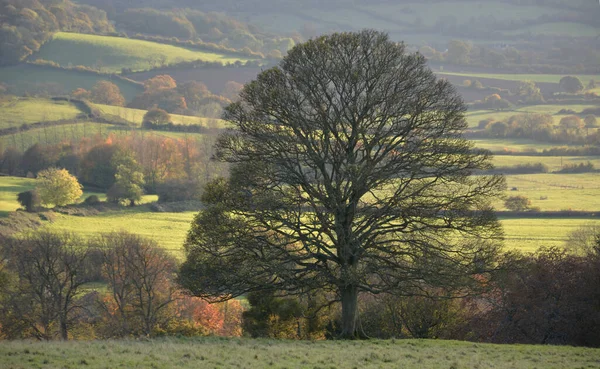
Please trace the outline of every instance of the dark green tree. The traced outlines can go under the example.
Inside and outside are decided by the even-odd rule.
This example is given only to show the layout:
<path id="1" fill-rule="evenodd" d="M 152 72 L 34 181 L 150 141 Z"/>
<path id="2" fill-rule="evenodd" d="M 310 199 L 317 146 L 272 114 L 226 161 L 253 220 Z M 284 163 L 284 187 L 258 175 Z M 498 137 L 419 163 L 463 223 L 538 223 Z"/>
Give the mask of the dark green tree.
<path id="1" fill-rule="evenodd" d="M 576 93 L 584 90 L 584 86 L 580 79 L 578 77 L 570 76 L 565 76 L 560 79 L 559 84 L 562 90 L 568 93 Z"/>
<path id="2" fill-rule="evenodd" d="M 326 303 L 341 302 L 341 337 L 351 338 L 360 336 L 357 307 L 359 292 L 418 295 L 426 283 L 453 291 L 476 281 L 475 274 L 482 273 L 498 252 L 494 241 L 502 234 L 488 202 L 504 188 L 503 178 L 498 176 L 471 176 L 472 172 L 491 168 L 489 152 L 475 149 L 463 136 L 465 104 L 449 82 L 436 79 L 421 55 L 407 53 L 403 44 L 394 43 L 383 33 L 366 30 L 358 33 L 343 33 L 320 37 L 294 47 L 278 66 L 265 71 L 244 87 L 238 102 L 229 105 L 224 117 L 236 127 L 222 135 L 216 146 L 218 159 L 232 163 L 229 181 L 220 180 L 207 187 L 204 199 L 207 207 L 194 220 L 185 245 L 187 257 L 180 271 L 179 281 L 197 296 L 224 300 L 252 291 L 273 290 L 278 295 L 300 295 L 313 291 L 323 292 L 330 298 Z"/>
<path id="3" fill-rule="evenodd" d="M 27 212 L 34 212 L 40 207 L 41 203 L 41 199 L 37 191 L 33 190 L 28 190 L 30 191 L 25 191 L 18 194 L 17 197 L 18 202 L 24 207 Z"/>

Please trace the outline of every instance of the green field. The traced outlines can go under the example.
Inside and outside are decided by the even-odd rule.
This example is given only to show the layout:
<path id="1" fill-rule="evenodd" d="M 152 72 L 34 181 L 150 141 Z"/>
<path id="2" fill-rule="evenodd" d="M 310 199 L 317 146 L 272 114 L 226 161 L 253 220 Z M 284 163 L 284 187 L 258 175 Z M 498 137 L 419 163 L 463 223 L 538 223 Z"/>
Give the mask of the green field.
<path id="1" fill-rule="evenodd" d="M 21 192 L 30 190 L 35 187 L 35 180 L 33 179 L 14 177 L 0 177 L 0 217 L 7 216 L 9 212 L 14 211 L 20 207 L 20 205 L 17 201 L 17 194 Z"/>
<path id="2" fill-rule="evenodd" d="M 561 78 L 565 76 L 564 74 L 513 74 L 479 73 L 469 73 L 447 72 L 437 73 L 441 76 L 448 75 L 459 76 L 463 76 L 466 78 L 482 78 L 497 79 L 515 81 L 521 81 L 528 80 L 536 82 L 554 83 L 558 84 Z M 591 79 L 596 81 L 600 81 L 600 75 L 573 75 L 580 79 L 584 85 L 587 85 Z"/>
<path id="3" fill-rule="evenodd" d="M 572 218 L 558 219 L 515 218 L 513 219 L 501 219 L 505 234 L 505 247 L 509 250 L 518 250 L 524 252 L 533 252 L 542 247 L 549 247 L 553 246 L 560 247 L 564 247 L 570 233 L 575 230 L 583 226 L 595 223 L 600 225 L 600 219 L 574 219 Z"/>
<path id="4" fill-rule="evenodd" d="M 25 123 L 31 123 L 45 121 L 51 121 L 69 119 L 73 119 L 82 112 L 74 105 L 65 101 L 55 101 L 48 99 L 20 97 L 6 97 L 0 99 L 0 129 L 19 126 Z"/>
<path id="5" fill-rule="evenodd" d="M 558 145 L 554 143 L 547 143 L 526 139 L 521 139 L 504 138 L 500 139 L 470 139 L 477 147 L 487 149 L 493 152 L 535 152 L 560 146 L 569 146 L 567 145 Z"/>
<path id="6" fill-rule="evenodd" d="M 135 71 L 147 70 L 154 66 L 159 66 L 161 62 L 168 64 L 183 61 L 201 60 L 211 62 L 220 62 L 224 64 L 229 64 L 238 61 L 246 62 L 247 58 L 214 52 L 201 51 L 170 45 L 147 41 L 116 37 L 59 32 L 54 35 L 52 39 L 41 47 L 38 53 L 34 54 L 31 59 L 43 59 L 53 61 L 64 67 L 81 65 L 99 70 L 103 72 L 120 73 L 123 68 L 129 68 Z"/>
<path id="7" fill-rule="evenodd" d="M 494 165 L 498 167 L 509 166 L 515 166 L 521 164 L 527 164 L 540 163 L 544 164 L 548 167 L 550 172 L 560 170 L 563 166 L 591 162 L 596 168 L 600 169 L 600 157 L 596 156 L 567 156 L 563 157 L 557 156 L 522 156 L 500 155 L 496 155 L 493 159 Z"/>
<path id="8" fill-rule="evenodd" d="M 55 144 L 66 141 L 77 141 L 85 137 L 92 137 L 99 135 L 106 137 L 110 133 L 122 134 L 130 132 L 129 128 L 102 123 L 86 122 L 77 123 L 54 126 L 33 129 L 9 135 L 0 136 L 0 143 L 5 147 L 14 147 L 23 152 L 36 143 L 47 144 Z"/>
<path id="9" fill-rule="evenodd" d="M 81 235 L 86 238 L 98 233 L 123 230 L 154 239 L 162 247 L 179 256 L 183 256 L 182 251 L 182 246 L 193 218 L 197 212 L 167 213 L 159 213 L 151 212 L 145 207 L 127 208 L 117 211 L 109 211 L 97 215 L 84 217 L 59 215 L 54 219 L 53 223 L 48 225 L 48 229 L 73 232 Z M 156 197 L 149 197 L 148 200 L 156 199 Z"/>
<path id="10" fill-rule="evenodd" d="M 83 88 L 89 90 L 99 81 L 109 79 L 109 76 L 101 76 L 90 73 L 71 70 L 70 71 L 29 64 L 20 64 L 20 65 L 5 67 L 0 67 L 0 82 L 4 83 L 10 86 L 12 92 L 16 95 L 28 94 L 33 95 L 40 94 L 40 90 L 45 91 L 47 95 L 55 96 L 60 95 L 66 95 L 78 88 Z M 115 83 L 120 89 L 123 95 L 128 102 L 143 91 L 143 87 L 137 84 L 119 79 L 112 79 L 111 82 Z"/>
<path id="11" fill-rule="evenodd" d="M 389 368 L 422 369 L 474 368 L 483 369 L 537 368 L 551 369 L 600 368 L 600 349 L 578 347 L 539 345 L 500 345 L 453 341 L 408 339 L 404 340 L 324 341 L 302 341 L 236 338 L 238 339 L 209 338 L 166 338 L 149 340 L 56 342 L 9 341 L 0 345 L 3 368 L 21 369 L 30 368 L 153 368 L 157 369 L 176 368 L 252 368 L 294 369 L 298 368 L 323 369 L 359 368 L 364 369 Z"/>
<path id="12" fill-rule="evenodd" d="M 35 179 L 15 177 L 0 177 L 0 216 L 7 216 L 9 212 L 17 210 L 20 206 L 17 200 L 18 193 L 35 188 Z M 97 195 L 101 200 L 105 199 L 105 195 L 101 193 L 91 192 L 85 190 L 79 201 L 83 201 L 88 196 L 93 195 Z"/>
<path id="13" fill-rule="evenodd" d="M 549 173 L 547 174 L 534 174 L 512 175 L 506 176 L 507 184 L 508 189 L 517 188 L 519 191 L 507 191 L 507 196 L 522 195 L 528 197 L 531 201 L 533 207 L 538 207 L 543 211 L 558 211 L 565 210 L 588 211 L 600 211 L 600 173 L 562 174 Z M 504 207 L 498 205 L 497 208 Z"/>
<path id="14" fill-rule="evenodd" d="M 493 119 L 499 121 L 505 121 L 512 116 L 520 114 L 533 113 L 548 114 L 553 116 L 554 124 L 558 125 L 561 119 L 567 115 L 557 115 L 558 111 L 565 109 L 570 109 L 578 113 L 589 108 L 598 108 L 594 105 L 585 105 L 574 104 L 570 105 L 536 105 L 520 107 L 514 110 L 507 111 L 479 110 L 468 111 L 465 116 L 470 128 L 478 127 L 479 121 L 487 119 Z"/>
<path id="15" fill-rule="evenodd" d="M 144 115 L 147 111 L 145 110 L 98 104 L 94 104 L 102 113 L 117 116 L 125 120 L 141 125 Z M 227 123 L 220 119 L 191 116 L 187 116 L 174 114 L 169 114 L 173 123 L 186 125 L 191 124 L 198 124 L 209 127 L 222 128 L 226 127 Z"/>

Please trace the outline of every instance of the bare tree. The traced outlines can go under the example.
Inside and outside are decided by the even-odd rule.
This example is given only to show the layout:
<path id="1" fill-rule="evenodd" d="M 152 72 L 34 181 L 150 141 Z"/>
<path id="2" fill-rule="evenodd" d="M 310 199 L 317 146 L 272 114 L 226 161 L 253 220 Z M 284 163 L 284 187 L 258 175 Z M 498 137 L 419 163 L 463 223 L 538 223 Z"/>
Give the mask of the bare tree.
<path id="1" fill-rule="evenodd" d="M 118 322 L 119 330 L 115 335 L 135 333 L 151 334 L 156 326 L 161 322 L 161 314 L 166 307 L 174 301 L 175 295 L 175 289 L 171 282 L 175 269 L 175 260 L 163 250 L 152 240 L 122 231 L 100 235 L 91 241 L 91 246 L 103 250 L 103 273 L 108 282 L 110 295 L 110 302 L 114 304 L 116 312 L 113 317 Z"/>
<path id="2" fill-rule="evenodd" d="M 2 243 L 8 268 L 16 278 L 14 286 L 9 290 L 7 299 L 2 307 L 5 318 L 9 318 L 8 326 L 14 328 L 15 334 L 19 331 L 28 331 L 33 336 L 39 339 L 51 339 L 58 333 L 61 339 L 67 340 L 69 336 L 69 328 L 77 316 L 76 312 L 81 307 L 77 302 L 77 294 L 83 284 L 87 282 L 84 271 L 87 251 L 81 248 L 82 242 L 78 237 L 68 233 L 54 233 L 47 231 L 38 231 L 18 239 L 3 239 Z M 54 329 L 58 325 L 58 332 Z"/>
<path id="3" fill-rule="evenodd" d="M 180 282 L 198 296 L 215 299 L 227 299 L 250 291 L 272 289 L 284 294 L 302 294 L 312 290 L 334 291 L 342 306 L 342 336 L 348 338 L 359 336 L 357 305 L 359 292 L 406 294 L 424 293 L 424 283 L 455 290 L 475 279 L 473 275 L 485 271 L 499 248 L 492 242 L 502 234 L 488 202 L 505 186 L 501 176 L 471 176 L 473 172 L 491 167 L 489 153 L 476 149 L 463 137 L 465 105 L 448 81 L 437 80 L 420 54 L 406 54 L 404 45 L 391 42 L 385 34 L 369 30 L 356 33 L 344 33 L 325 36 L 295 47 L 278 66 L 263 72 L 240 93 L 241 100 L 226 108 L 225 118 L 236 127 L 222 135 L 217 143 L 216 157 L 232 164 L 230 179 L 209 184 L 204 199 L 209 207 L 196 217 L 186 243 L 187 259 L 180 272 Z"/>

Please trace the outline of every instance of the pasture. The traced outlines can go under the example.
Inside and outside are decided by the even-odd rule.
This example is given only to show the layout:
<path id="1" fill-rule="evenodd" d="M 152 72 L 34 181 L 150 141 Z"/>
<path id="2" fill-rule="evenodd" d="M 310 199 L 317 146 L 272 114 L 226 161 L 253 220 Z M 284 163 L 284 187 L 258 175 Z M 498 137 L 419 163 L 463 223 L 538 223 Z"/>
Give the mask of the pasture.
<path id="1" fill-rule="evenodd" d="M 522 81 L 529 80 L 534 82 L 547 83 L 554 83 L 558 84 L 561 78 L 565 76 L 564 74 L 508 74 L 486 73 L 475 73 L 467 72 L 469 73 L 457 72 L 440 72 L 436 74 L 443 76 L 445 75 L 460 76 L 467 78 L 479 78 L 496 79 L 514 81 Z M 600 75 L 573 75 L 580 79 L 584 85 L 588 84 L 590 80 L 600 81 Z"/>
<path id="2" fill-rule="evenodd" d="M 145 110 L 99 104 L 95 104 L 93 105 L 104 114 L 117 116 L 125 120 L 136 124 L 140 126 L 147 111 Z M 221 119 L 182 115 L 170 114 L 171 119 L 173 123 L 185 125 L 196 124 L 202 125 L 206 127 L 222 128 L 226 127 L 227 123 Z"/>
<path id="3" fill-rule="evenodd" d="M 0 345 L 0 355 L 3 359 L 3 367 L 13 369 L 36 368 L 88 368 L 92 369 L 124 367 L 133 368 L 240 368 L 272 368 L 276 369 L 317 368 L 327 369 L 346 368 L 362 368 L 366 369 L 385 368 L 428 368 L 433 369 L 466 368 L 490 369 L 529 368 L 561 369 L 578 368 L 600 368 L 600 349 L 562 346 L 518 345 L 500 345 L 453 341 L 408 339 L 401 340 L 309 341 L 203 337 L 205 338 L 166 338 L 147 340 L 52 342 L 8 341 Z"/>
<path id="4" fill-rule="evenodd" d="M 38 128 L 12 134 L 0 136 L 0 144 L 4 147 L 14 147 L 23 152 L 36 143 L 45 144 L 56 144 L 61 142 L 74 141 L 78 141 L 82 138 L 87 137 L 89 138 L 98 136 L 105 137 L 112 133 L 117 134 L 121 134 L 130 132 L 130 128 L 103 123 L 87 122 L 77 122 L 77 123 Z"/>
<path id="5" fill-rule="evenodd" d="M 507 121 L 511 116 L 530 113 L 543 114 L 548 114 L 553 116 L 554 125 L 558 125 L 561 119 L 569 114 L 556 114 L 563 109 L 569 109 L 578 113 L 589 108 L 597 108 L 597 105 L 570 104 L 572 105 L 537 105 L 525 106 L 512 110 L 494 111 L 496 110 L 473 110 L 469 111 L 465 114 L 465 118 L 470 128 L 478 127 L 479 122 L 486 119 L 493 119 L 497 121 Z"/>
<path id="6" fill-rule="evenodd" d="M 163 248 L 171 252 L 178 257 L 183 256 L 183 250 L 182 246 L 193 218 L 196 212 L 168 213 L 151 212 L 145 205 L 132 208 L 124 208 L 117 210 L 104 212 L 96 215 L 83 217 L 58 214 L 52 223 L 47 225 L 48 229 L 52 230 L 74 232 L 86 238 L 90 237 L 98 233 L 125 230 L 155 240 Z M 156 201 L 156 196 L 147 196 L 144 201 Z"/>
<path id="7" fill-rule="evenodd" d="M 123 68 L 128 68 L 134 71 L 148 70 L 152 67 L 184 61 L 201 60 L 209 62 L 219 62 L 223 64 L 229 64 L 237 61 L 246 62 L 248 58 L 229 55 L 222 53 L 203 51 L 176 46 L 147 41 L 117 37 L 59 32 L 54 35 L 52 39 L 41 47 L 38 53 L 34 54 L 31 59 L 43 59 L 55 62 L 64 67 L 80 65 L 95 69 L 103 72 L 120 73 Z"/>
<path id="8" fill-rule="evenodd" d="M 18 193 L 36 188 L 35 179 L 16 177 L 0 177 L 0 217 L 7 216 L 9 212 L 14 211 L 21 207 L 17 200 Z M 83 201 L 87 197 L 91 195 L 97 195 L 101 200 L 105 200 L 105 194 L 85 190 L 79 201 Z"/>
<path id="9" fill-rule="evenodd" d="M 570 233 L 579 228 L 591 224 L 596 224 L 600 225 L 600 219 L 589 219 L 567 218 L 550 219 L 544 218 L 513 218 L 509 219 L 501 219 L 505 235 L 505 250 L 517 250 L 523 252 L 533 252 L 542 247 L 564 247 Z"/>
<path id="10" fill-rule="evenodd" d="M 87 72 L 72 70 L 63 70 L 44 66 L 29 64 L 21 64 L 14 66 L 0 67 L 0 81 L 10 87 L 10 91 L 15 95 L 20 95 L 27 94 L 32 95 L 55 96 L 66 95 L 78 88 L 83 88 L 89 90 L 99 81 L 110 79 L 110 76 L 102 76 Z M 129 101 L 143 91 L 143 87 L 135 83 L 119 79 L 113 79 L 110 81 L 116 84 L 127 101 Z"/>
<path id="11" fill-rule="evenodd" d="M 600 157 L 596 156 L 526 156 L 498 155 L 493 156 L 493 162 L 495 166 L 500 167 L 539 163 L 545 164 L 551 172 L 560 170 L 564 165 L 577 165 L 577 164 L 590 162 L 598 169 L 600 169 Z M 571 181 L 568 178 L 567 181 Z"/>
<path id="12" fill-rule="evenodd" d="M 0 99 L 0 129 L 13 127 L 28 123 L 32 123 L 44 121 L 50 121 L 70 119 L 76 118 L 81 112 L 75 105 L 65 101 L 54 101 L 49 99 L 20 97 L 6 97 Z"/>

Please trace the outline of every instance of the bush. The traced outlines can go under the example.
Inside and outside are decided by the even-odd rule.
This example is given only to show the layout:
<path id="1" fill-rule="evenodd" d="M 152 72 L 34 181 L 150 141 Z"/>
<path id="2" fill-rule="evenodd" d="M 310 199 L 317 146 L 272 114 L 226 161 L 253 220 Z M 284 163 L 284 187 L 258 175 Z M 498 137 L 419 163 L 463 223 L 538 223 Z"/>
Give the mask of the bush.
<path id="1" fill-rule="evenodd" d="M 531 204 L 531 202 L 527 197 L 520 195 L 518 196 L 512 196 L 506 199 L 504 204 L 506 208 L 512 211 L 523 211 L 528 210 Z"/>
<path id="2" fill-rule="evenodd" d="M 88 205 L 95 205 L 100 203 L 100 200 L 98 196 L 96 195 L 89 195 L 84 201 L 85 204 Z"/>
<path id="3" fill-rule="evenodd" d="M 594 172 L 595 170 L 594 164 L 588 161 L 587 163 L 571 164 L 564 165 L 562 169 L 556 172 L 559 173 L 568 173 L 566 174 L 581 173 Z"/>
<path id="4" fill-rule="evenodd" d="M 506 174 L 525 174 L 546 173 L 550 172 L 548 166 L 540 162 L 536 163 L 531 163 L 519 164 L 514 166 L 497 167 L 490 171 L 490 172 Z"/>
<path id="5" fill-rule="evenodd" d="M 171 180 L 162 183 L 157 186 L 156 192 L 158 196 L 158 202 L 161 203 L 172 202 L 187 201 L 197 199 L 200 197 L 200 189 L 198 184 L 192 181 Z"/>
<path id="6" fill-rule="evenodd" d="M 39 195 L 36 190 L 28 190 L 30 191 L 25 191 L 18 194 L 17 197 L 18 202 L 24 207 L 27 212 L 34 212 L 38 210 L 41 204 L 41 200 Z"/>

